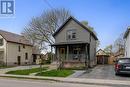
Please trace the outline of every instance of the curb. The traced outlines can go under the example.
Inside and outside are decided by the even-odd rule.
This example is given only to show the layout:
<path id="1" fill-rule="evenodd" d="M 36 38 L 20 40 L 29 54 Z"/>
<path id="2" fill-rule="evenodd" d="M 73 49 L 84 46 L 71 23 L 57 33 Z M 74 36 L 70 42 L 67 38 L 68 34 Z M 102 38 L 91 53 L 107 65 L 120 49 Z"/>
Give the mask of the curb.
<path id="1" fill-rule="evenodd" d="M 21 79 L 26 79 L 39 80 L 44 80 L 57 81 L 55 82 L 59 81 L 60 83 L 60 80 L 53 79 L 49 78 L 41 77 L 43 78 L 30 77 L 26 76 L 22 76 L 10 75 L 0 75 L 0 77 L 10 78 L 14 78 L 18 79 L 16 78 Z"/>
<path id="2" fill-rule="evenodd" d="M 129 81 L 125 81 L 115 80 L 110 80 L 96 79 L 83 79 L 71 78 L 67 78 L 53 77 L 47 77 L 33 76 L 26 76 L 18 75 L 14 75 L 0 74 L 0 77 L 11 78 L 25 79 L 40 80 L 46 80 L 58 82 L 68 83 L 83 84 L 98 85 L 103 85 L 107 86 L 105 85 L 110 86 L 116 86 L 114 85 L 118 86 L 123 85 L 121 86 L 126 86 L 130 87 L 130 85 Z"/>

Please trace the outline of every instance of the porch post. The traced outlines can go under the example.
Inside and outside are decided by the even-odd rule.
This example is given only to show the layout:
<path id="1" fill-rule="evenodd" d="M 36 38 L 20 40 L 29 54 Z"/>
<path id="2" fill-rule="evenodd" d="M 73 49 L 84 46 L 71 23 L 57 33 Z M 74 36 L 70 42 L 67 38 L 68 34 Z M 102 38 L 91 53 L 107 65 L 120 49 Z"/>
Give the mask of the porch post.
<path id="1" fill-rule="evenodd" d="M 86 68 L 88 69 L 90 66 L 90 44 L 86 44 Z"/>
<path id="2" fill-rule="evenodd" d="M 88 68 L 90 68 L 90 62 L 91 64 L 90 57 L 90 44 L 88 44 Z"/>
<path id="3" fill-rule="evenodd" d="M 66 60 L 68 60 L 69 54 L 69 46 L 67 44 L 67 49 Z"/>
<path id="4" fill-rule="evenodd" d="M 85 47 L 85 55 L 86 53 L 85 60 L 85 66 L 87 70 L 88 68 L 88 54 L 89 56 L 88 51 L 88 44 L 86 44 Z"/>

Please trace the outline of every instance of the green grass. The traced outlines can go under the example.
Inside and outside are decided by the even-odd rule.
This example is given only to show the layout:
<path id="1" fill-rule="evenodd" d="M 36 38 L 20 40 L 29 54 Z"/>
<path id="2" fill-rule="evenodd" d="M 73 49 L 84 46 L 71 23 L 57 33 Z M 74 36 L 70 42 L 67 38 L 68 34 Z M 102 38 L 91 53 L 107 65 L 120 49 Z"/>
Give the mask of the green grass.
<path id="1" fill-rule="evenodd" d="M 56 77 L 66 77 L 74 73 L 74 71 L 72 70 L 49 70 L 51 71 L 42 72 L 35 75 L 38 76 L 43 76 Z"/>
<path id="2" fill-rule="evenodd" d="M 20 70 L 10 71 L 5 74 L 7 74 L 20 75 L 28 75 L 32 73 L 39 72 L 41 71 L 41 69 L 39 68 L 31 68 L 33 69 L 28 69 Z M 45 70 L 47 70 L 47 67 L 43 67 L 45 68 L 42 68 L 42 71 Z"/>

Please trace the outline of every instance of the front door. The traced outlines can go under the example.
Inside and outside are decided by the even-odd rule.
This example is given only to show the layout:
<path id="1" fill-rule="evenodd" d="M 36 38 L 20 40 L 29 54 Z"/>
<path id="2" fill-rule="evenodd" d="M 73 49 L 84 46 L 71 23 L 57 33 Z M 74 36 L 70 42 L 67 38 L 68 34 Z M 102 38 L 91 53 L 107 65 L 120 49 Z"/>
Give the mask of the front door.
<path id="1" fill-rule="evenodd" d="M 35 53 L 33 56 L 33 63 L 36 63 L 37 55 Z"/>
<path id="2" fill-rule="evenodd" d="M 65 59 L 65 48 L 60 48 L 60 58 Z"/>
<path id="3" fill-rule="evenodd" d="M 21 63 L 21 56 L 18 56 L 17 59 L 18 65 L 22 64 Z"/>

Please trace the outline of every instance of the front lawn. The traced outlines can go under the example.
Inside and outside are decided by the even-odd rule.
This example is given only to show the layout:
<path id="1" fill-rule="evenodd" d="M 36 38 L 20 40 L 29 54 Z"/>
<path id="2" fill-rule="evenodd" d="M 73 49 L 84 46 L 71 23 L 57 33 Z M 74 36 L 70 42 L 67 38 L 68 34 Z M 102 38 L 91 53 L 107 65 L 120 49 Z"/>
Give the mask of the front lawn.
<path id="1" fill-rule="evenodd" d="M 49 70 L 51 71 L 42 72 L 35 75 L 40 76 L 44 76 L 57 77 L 66 77 L 74 73 L 74 71 L 72 70 Z"/>
<path id="2" fill-rule="evenodd" d="M 28 69 L 20 70 L 10 71 L 5 74 L 8 74 L 21 75 L 28 75 L 32 73 L 40 72 L 41 71 L 41 68 L 31 68 L 33 69 Z M 42 68 L 42 72 L 44 70 L 47 70 L 47 67 L 43 67 L 45 68 Z"/>

